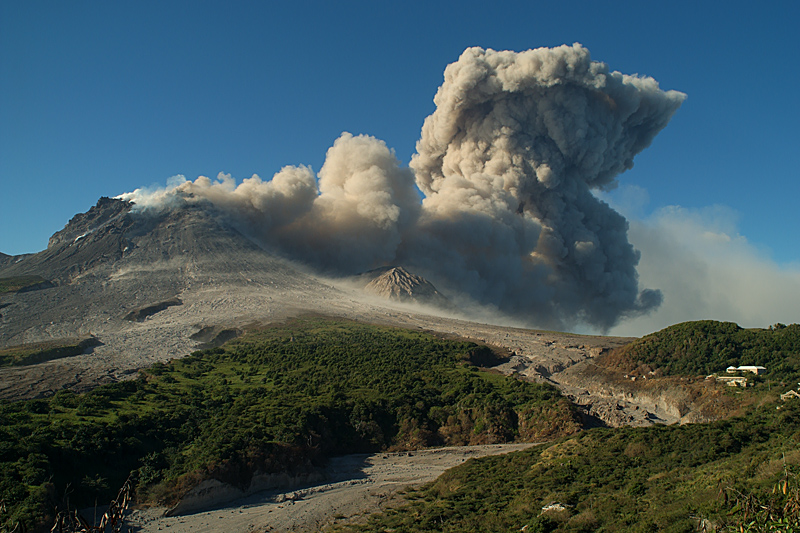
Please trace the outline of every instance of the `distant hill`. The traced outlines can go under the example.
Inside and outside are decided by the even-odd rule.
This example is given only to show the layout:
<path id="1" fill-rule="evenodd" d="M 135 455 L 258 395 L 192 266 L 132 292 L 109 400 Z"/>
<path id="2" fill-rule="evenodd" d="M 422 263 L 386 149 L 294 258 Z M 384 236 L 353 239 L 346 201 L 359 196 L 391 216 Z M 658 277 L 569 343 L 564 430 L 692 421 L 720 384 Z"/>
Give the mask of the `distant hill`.
<path id="1" fill-rule="evenodd" d="M 442 308 L 452 307 L 451 302 L 437 290 L 434 285 L 422 277 L 411 273 L 401 266 L 388 266 L 369 271 L 358 277 L 365 284 L 364 289 L 368 292 L 390 300 L 430 305 Z"/>
<path id="2" fill-rule="evenodd" d="M 744 329 L 734 323 L 707 320 L 681 323 L 656 332 L 615 350 L 597 362 L 605 366 L 632 372 L 637 366 L 646 365 L 653 370 L 659 369 L 664 375 L 699 375 L 723 372 L 730 366 L 755 365 L 767 367 L 765 377 L 790 382 L 796 381 L 800 376 L 800 324 L 787 325 L 777 324 L 767 329 Z"/>

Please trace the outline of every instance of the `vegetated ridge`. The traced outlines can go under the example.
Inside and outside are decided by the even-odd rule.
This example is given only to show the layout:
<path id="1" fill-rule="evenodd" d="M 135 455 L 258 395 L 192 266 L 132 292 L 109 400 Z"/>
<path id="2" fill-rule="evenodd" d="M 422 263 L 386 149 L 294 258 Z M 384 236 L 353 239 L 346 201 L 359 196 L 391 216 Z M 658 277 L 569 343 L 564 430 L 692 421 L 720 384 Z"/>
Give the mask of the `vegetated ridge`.
<path id="1" fill-rule="evenodd" d="M 0 367 L 9 366 L 20 366 L 36 364 L 46 361 L 78 355 L 83 353 L 87 350 L 98 345 L 100 341 L 95 337 L 90 335 L 82 338 L 66 339 L 59 339 L 49 342 L 35 343 L 7 348 L 0 348 Z"/>
<path id="2" fill-rule="evenodd" d="M 0 293 L 7 293 L 34 290 L 40 288 L 45 288 L 50 286 L 49 282 L 43 278 L 37 275 L 29 275 L 25 276 L 7 277 L 0 278 Z"/>
<path id="3" fill-rule="evenodd" d="M 732 375 L 726 371 L 729 366 L 765 366 L 758 375 L 747 372 L 741 378 L 751 385 L 763 384 L 774 391 L 786 392 L 800 381 L 800 326 L 776 324 L 767 329 L 744 329 L 733 323 L 710 321 L 699 321 L 679 324 L 607 351 L 592 359 L 579 362 L 553 377 L 574 402 L 586 406 L 590 413 L 613 426 L 637 424 L 628 412 L 618 410 L 614 403 L 632 405 L 646 416 L 646 420 L 664 423 L 690 423 L 707 422 L 743 414 L 757 396 L 732 394 L 716 380 Z M 604 404 L 603 399 L 609 400 L 612 404 Z"/>
<path id="4" fill-rule="evenodd" d="M 800 378 L 800 324 L 776 324 L 767 329 L 744 329 L 734 323 L 707 320 L 677 324 L 646 336 L 625 346 L 616 349 L 598 359 L 597 363 L 610 368 L 633 372 L 643 364 L 666 375 L 706 375 L 724 372 L 730 366 L 762 366 L 766 368 L 763 378 L 792 383 Z"/>
<path id="5" fill-rule="evenodd" d="M 471 357 L 486 357 L 486 349 L 472 343 L 441 340 L 426 334 L 341 321 L 307 319 L 254 332 L 224 346 L 150 368 L 136 380 L 104 386 L 80 395 L 64 389 L 50 398 L 16 402 L 0 401 L 0 495 L 10 510 L 1 525 L 10 529 L 17 521 L 46 529 L 54 508 L 64 509 L 66 493 L 73 507 L 109 500 L 131 471 L 136 471 L 138 501 L 174 504 L 204 480 L 214 479 L 246 490 L 258 475 L 280 472 L 309 473 L 332 455 L 368 451 L 413 449 L 429 446 L 542 440 L 579 431 L 580 425 L 576 412 L 554 387 L 480 371 L 469 362 Z"/>
<path id="6" fill-rule="evenodd" d="M 661 532 L 728 531 L 794 531 L 800 523 L 800 494 L 798 472 L 800 461 L 800 401 L 778 406 L 771 402 L 754 409 L 748 416 L 707 424 L 590 430 L 518 453 L 470 461 L 443 474 L 436 482 L 406 495 L 409 503 L 379 515 L 372 516 L 366 524 L 335 529 L 350 532 L 417 531 L 459 532 L 468 531 L 498 532 L 655 531 Z"/>
<path id="7" fill-rule="evenodd" d="M 678 324 L 581 363 L 555 375 L 560 380 L 570 373 L 594 382 L 595 387 L 633 397 L 652 395 L 653 401 L 675 402 L 676 418 L 695 408 L 695 419 L 704 423 L 594 429 L 509 456 L 480 459 L 449 471 L 431 485 L 408 494 L 408 504 L 370 518 L 368 523 L 337 528 L 346 531 L 673 531 L 790 531 L 800 523 L 800 399 L 779 400 L 779 395 L 797 385 L 798 333 L 800 326 L 777 324 L 767 329 L 743 329 L 732 323 L 702 321 Z M 712 370 L 723 374 L 728 366 L 766 365 L 767 373 L 749 378 L 753 386 L 738 390 L 705 378 Z"/>

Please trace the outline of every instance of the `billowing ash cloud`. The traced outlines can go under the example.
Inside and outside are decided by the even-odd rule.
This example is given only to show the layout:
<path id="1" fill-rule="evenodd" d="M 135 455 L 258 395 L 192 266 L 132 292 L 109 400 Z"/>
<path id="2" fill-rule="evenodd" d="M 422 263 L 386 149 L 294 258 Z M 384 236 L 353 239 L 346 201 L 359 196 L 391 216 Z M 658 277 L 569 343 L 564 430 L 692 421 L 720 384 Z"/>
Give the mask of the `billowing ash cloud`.
<path id="1" fill-rule="evenodd" d="M 138 191 L 121 196 L 143 205 L 162 204 L 172 198 L 206 199 L 230 214 L 253 235 L 286 254 L 330 273 L 353 274 L 382 265 L 401 264 L 417 271 L 451 294 L 455 291 L 534 325 L 563 328 L 583 323 L 605 330 L 623 318 L 648 312 L 659 305 L 662 295 L 656 290 L 639 291 L 636 267 L 640 256 L 627 239 L 627 220 L 592 194 L 591 190 L 613 186 L 616 175 L 633 166 L 633 157 L 648 145 L 686 98 L 681 92 L 660 90 L 653 78 L 622 75 L 591 59 L 588 50 L 577 44 L 550 49 L 543 48 L 519 53 L 471 48 L 445 70 L 445 80 L 435 96 L 436 110 L 425 121 L 410 168 L 404 168 L 381 140 L 344 133 L 331 147 L 317 178 L 308 167 L 286 167 L 267 182 L 255 176 L 238 184 L 223 174 L 215 181 L 202 177 L 153 193 Z"/>

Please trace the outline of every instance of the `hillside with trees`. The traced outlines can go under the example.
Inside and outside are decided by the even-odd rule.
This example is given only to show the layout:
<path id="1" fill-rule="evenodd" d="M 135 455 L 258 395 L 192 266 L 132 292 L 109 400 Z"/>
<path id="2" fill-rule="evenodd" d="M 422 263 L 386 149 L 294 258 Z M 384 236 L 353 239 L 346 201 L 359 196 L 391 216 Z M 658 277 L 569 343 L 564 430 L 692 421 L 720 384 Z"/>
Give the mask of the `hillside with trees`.
<path id="1" fill-rule="evenodd" d="M 681 323 L 649 335 L 613 351 L 599 362 L 606 366 L 631 371 L 644 364 L 667 375 L 706 375 L 725 371 L 730 366 L 762 366 L 766 368 L 765 378 L 793 384 L 800 379 L 800 324 L 783 325 L 777 324 L 767 329 L 744 329 L 734 323 L 707 320 Z"/>
<path id="2" fill-rule="evenodd" d="M 365 524 L 336 527 L 338 532 L 464 532 L 573 532 L 606 531 L 690 533 L 696 531 L 796 531 L 800 521 L 800 494 L 798 472 L 800 468 L 800 402 L 788 402 L 779 406 L 769 402 L 741 418 L 704 424 L 589 430 L 514 454 L 473 460 L 442 475 L 436 482 L 406 494 L 407 503 L 384 514 L 372 516 Z"/>
<path id="3" fill-rule="evenodd" d="M 629 383 L 628 393 L 662 391 L 699 384 L 715 393 L 708 400 L 731 409 L 721 420 L 707 423 L 647 427 L 596 428 L 512 455 L 479 459 L 453 469 L 428 486 L 407 492 L 407 504 L 370 518 L 366 523 L 335 528 L 346 532 L 412 531 L 512 531 L 539 532 L 597 531 L 673 532 L 712 531 L 798 531 L 800 524 L 800 400 L 780 401 L 779 392 L 795 387 L 800 376 L 800 326 L 777 324 L 767 329 L 744 329 L 733 323 L 702 321 L 674 325 L 598 357 L 598 380 L 622 373 L 646 374 L 650 379 Z M 734 366 L 764 365 L 768 371 L 755 379 L 755 386 L 742 390 L 696 378 Z"/>
<path id="4" fill-rule="evenodd" d="M 422 332 L 311 317 L 250 332 L 235 341 L 146 369 L 134 380 L 104 386 L 80 395 L 65 389 L 48 398 L 0 403 L 0 497 L 5 505 L 0 527 L 10 531 L 22 522 L 31 530 L 48 531 L 56 511 L 109 501 L 130 475 L 138 504 L 173 505 L 201 482 L 212 479 L 244 490 L 258 473 L 310 474 L 338 454 L 408 450 L 434 446 L 512 442 L 546 442 L 519 453 L 469 461 L 426 486 L 408 492 L 404 503 L 358 524 L 332 526 L 341 531 L 672 531 L 789 531 L 800 523 L 800 400 L 779 401 L 778 388 L 764 383 L 742 390 L 707 384 L 743 408 L 716 422 L 666 426 L 581 429 L 579 411 L 553 387 L 487 371 L 495 356 L 489 348 L 472 342 L 440 338 Z M 659 387 L 681 382 L 678 376 L 703 374 L 732 365 L 764 365 L 769 379 L 796 379 L 798 366 L 798 325 L 777 325 L 765 330 L 746 330 L 734 324 L 706 321 L 675 325 L 598 358 L 605 368 L 647 367 L 666 375 Z"/>
<path id="5" fill-rule="evenodd" d="M 170 505 L 203 480 L 212 479 L 246 488 L 255 473 L 312 471 L 332 455 L 360 452 L 412 449 L 439 445 L 537 441 L 574 433 L 580 429 L 577 413 L 555 388 L 481 371 L 470 361 L 492 357 L 487 348 L 472 343 L 446 340 L 418 332 L 321 319 L 304 319 L 252 333 L 221 348 L 197 352 L 187 357 L 150 368 L 137 379 L 105 386 L 80 395 L 64 389 L 50 398 L 0 403 L 0 496 L 6 508 L 1 525 L 10 531 L 17 522 L 49 530 L 55 511 L 109 501 L 133 471 L 138 501 Z"/>

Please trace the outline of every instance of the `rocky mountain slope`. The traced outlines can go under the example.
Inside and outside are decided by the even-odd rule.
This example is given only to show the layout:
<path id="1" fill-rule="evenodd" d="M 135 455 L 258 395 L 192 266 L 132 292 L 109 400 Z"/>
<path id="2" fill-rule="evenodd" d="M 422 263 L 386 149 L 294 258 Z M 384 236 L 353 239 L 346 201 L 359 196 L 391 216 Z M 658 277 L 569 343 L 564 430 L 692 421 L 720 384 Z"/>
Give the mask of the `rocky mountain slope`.
<path id="1" fill-rule="evenodd" d="M 433 284 L 420 276 L 411 273 L 402 267 L 396 266 L 388 266 L 366 272 L 360 276 L 360 280 L 366 283 L 364 290 L 369 293 L 377 295 L 389 300 L 401 302 L 429 305 L 445 309 L 452 308 L 450 301 L 440 293 Z"/>
<path id="2" fill-rule="evenodd" d="M 263 251 L 205 205 L 190 203 L 160 212 L 136 211 L 129 202 L 105 198 L 86 213 L 74 217 L 67 226 L 52 237 L 46 251 L 18 257 L 0 267 L 0 278 L 36 275 L 49 281 L 46 289 L 0 294 L 0 347 L 48 341 L 94 333 L 102 344 L 90 354 L 44 364 L 46 369 L 5 369 L 0 376 L 0 394 L 5 387 L 18 388 L 27 383 L 34 391 L 39 378 L 29 380 L 24 376 L 36 374 L 65 377 L 62 384 L 53 376 L 53 387 L 115 379 L 122 373 L 153 362 L 190 353 L 198 343 L 190 337 L 204 327 L 222 324 L 233 326 L 278 318 L 311 307 L 313 301 L 325 301 L 334 289 L 278 257 Z"/>

